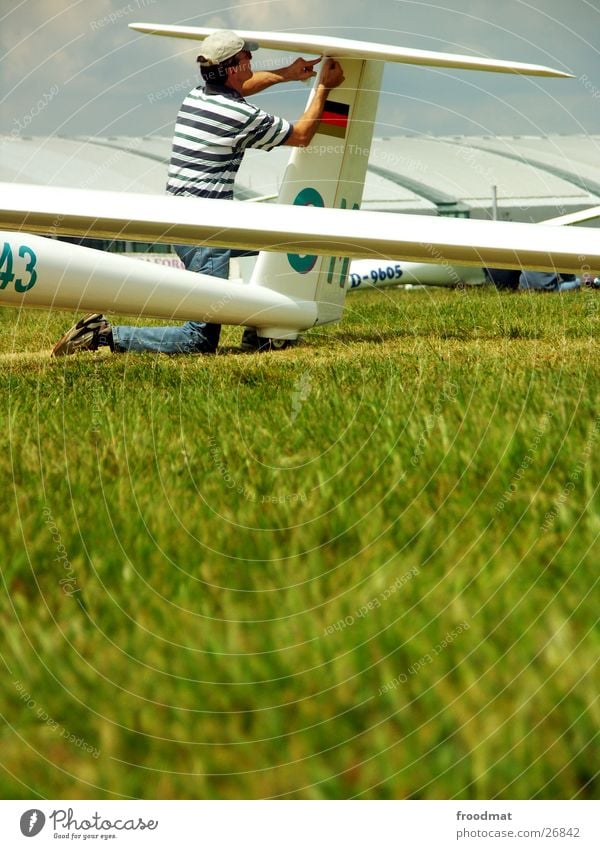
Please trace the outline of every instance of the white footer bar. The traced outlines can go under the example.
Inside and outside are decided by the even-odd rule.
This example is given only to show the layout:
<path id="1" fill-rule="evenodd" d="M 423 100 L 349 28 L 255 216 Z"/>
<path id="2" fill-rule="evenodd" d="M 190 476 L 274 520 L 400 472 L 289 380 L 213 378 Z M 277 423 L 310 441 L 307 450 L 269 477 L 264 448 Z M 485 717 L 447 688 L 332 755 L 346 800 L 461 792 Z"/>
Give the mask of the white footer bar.
<path id="1" fill-rule="evenodd" d="M 43 847 L 69 844 L 124 847 L 162 847 L 169 849 L 196 847 L 231 849 L 366 849 L 373 846 L 397 847 L 401 849 L 416 847 L 514 847 L 574 847 L 578 849 L 596 849 L 600 844 L 600 803 L 592 801 L 460 801 L 52 801 L 0 801 L 0 844 L 4 847 Z"/>

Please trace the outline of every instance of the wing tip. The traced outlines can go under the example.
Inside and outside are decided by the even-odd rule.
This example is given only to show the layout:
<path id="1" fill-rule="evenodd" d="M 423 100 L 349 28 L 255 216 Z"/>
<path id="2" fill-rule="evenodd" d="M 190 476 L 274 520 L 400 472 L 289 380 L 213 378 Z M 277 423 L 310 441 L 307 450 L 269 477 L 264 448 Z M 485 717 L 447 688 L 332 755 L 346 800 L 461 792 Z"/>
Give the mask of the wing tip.
<path id="1" fill-rule="evenodd" d="M 540 75 L 557 78 L 574 79 L 575 75 L 571 73 L 551 68 L 544 68 L 540 73 Z"/>

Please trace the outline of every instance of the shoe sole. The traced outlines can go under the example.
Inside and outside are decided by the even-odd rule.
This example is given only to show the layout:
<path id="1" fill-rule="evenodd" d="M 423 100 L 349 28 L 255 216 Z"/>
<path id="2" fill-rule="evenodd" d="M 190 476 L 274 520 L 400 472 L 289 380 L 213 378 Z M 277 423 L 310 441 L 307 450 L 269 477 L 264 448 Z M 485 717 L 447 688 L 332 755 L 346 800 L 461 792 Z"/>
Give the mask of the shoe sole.
<path id="1" fill-rule="evenodd" d="M 104 319 L 103 314 L 92 314 L 81 319 L 61 337 L 52 350 L 51 356 L 55 357 L 71 355 L 83 350 L 95 350 L 92 346 L 96 332 L 100 327 Z"/>

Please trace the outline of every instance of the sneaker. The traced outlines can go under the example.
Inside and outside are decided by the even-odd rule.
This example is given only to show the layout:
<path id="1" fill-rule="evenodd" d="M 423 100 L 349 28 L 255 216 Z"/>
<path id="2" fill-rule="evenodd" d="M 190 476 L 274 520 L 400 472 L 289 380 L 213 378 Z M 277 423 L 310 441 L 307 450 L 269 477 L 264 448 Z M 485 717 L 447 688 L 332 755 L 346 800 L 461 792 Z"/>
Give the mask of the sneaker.
<path id="1" fill-rule="evenodd" d="M 246 327 L 242 335 L 241 346 L 242 351 L 249 352 L 259 351 L 260 347 L 260 341 L 256 330 L 253 328 Z"/>
<path id="2" fill-rule="evenodd" d="M 111 326 L 102 314 L 95 313 L 87 316 L 78 321 L 74 326 L 67 331 L 54 347 L 51 355 L 55 357 L 68 355 L 83 351 L 95 351 L 102 345 L 108 345 L 112 347 L 112 333 Z"/>

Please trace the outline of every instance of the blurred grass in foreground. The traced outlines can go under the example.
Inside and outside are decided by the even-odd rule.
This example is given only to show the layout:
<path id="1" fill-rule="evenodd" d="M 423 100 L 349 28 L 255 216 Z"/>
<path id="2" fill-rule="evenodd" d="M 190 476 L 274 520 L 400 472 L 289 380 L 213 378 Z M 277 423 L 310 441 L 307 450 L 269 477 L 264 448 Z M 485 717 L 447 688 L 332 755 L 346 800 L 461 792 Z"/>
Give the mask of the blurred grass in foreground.
<path id="1" fill-rule="evenodd" d="M 5 797 L 96 798 L 597 798 L 598 663 L 598 454 L 600 443 L 598 328 L 600 295 L 516 296 L 487 291 L 402 293 L 398 291 L 349 297 L 344 323 L 309 333 L 294 350 L 261 356 L 238 353 L 240 329 L 224 330 L 223 354 L 215 357 L 111 356 L 87 354 L 52 362 L 46 352 L 74 318 L 71 314 L 1 310 L 0 375 L 3 390 L 1 551 L 3 567 L 0 792 Z"/>

